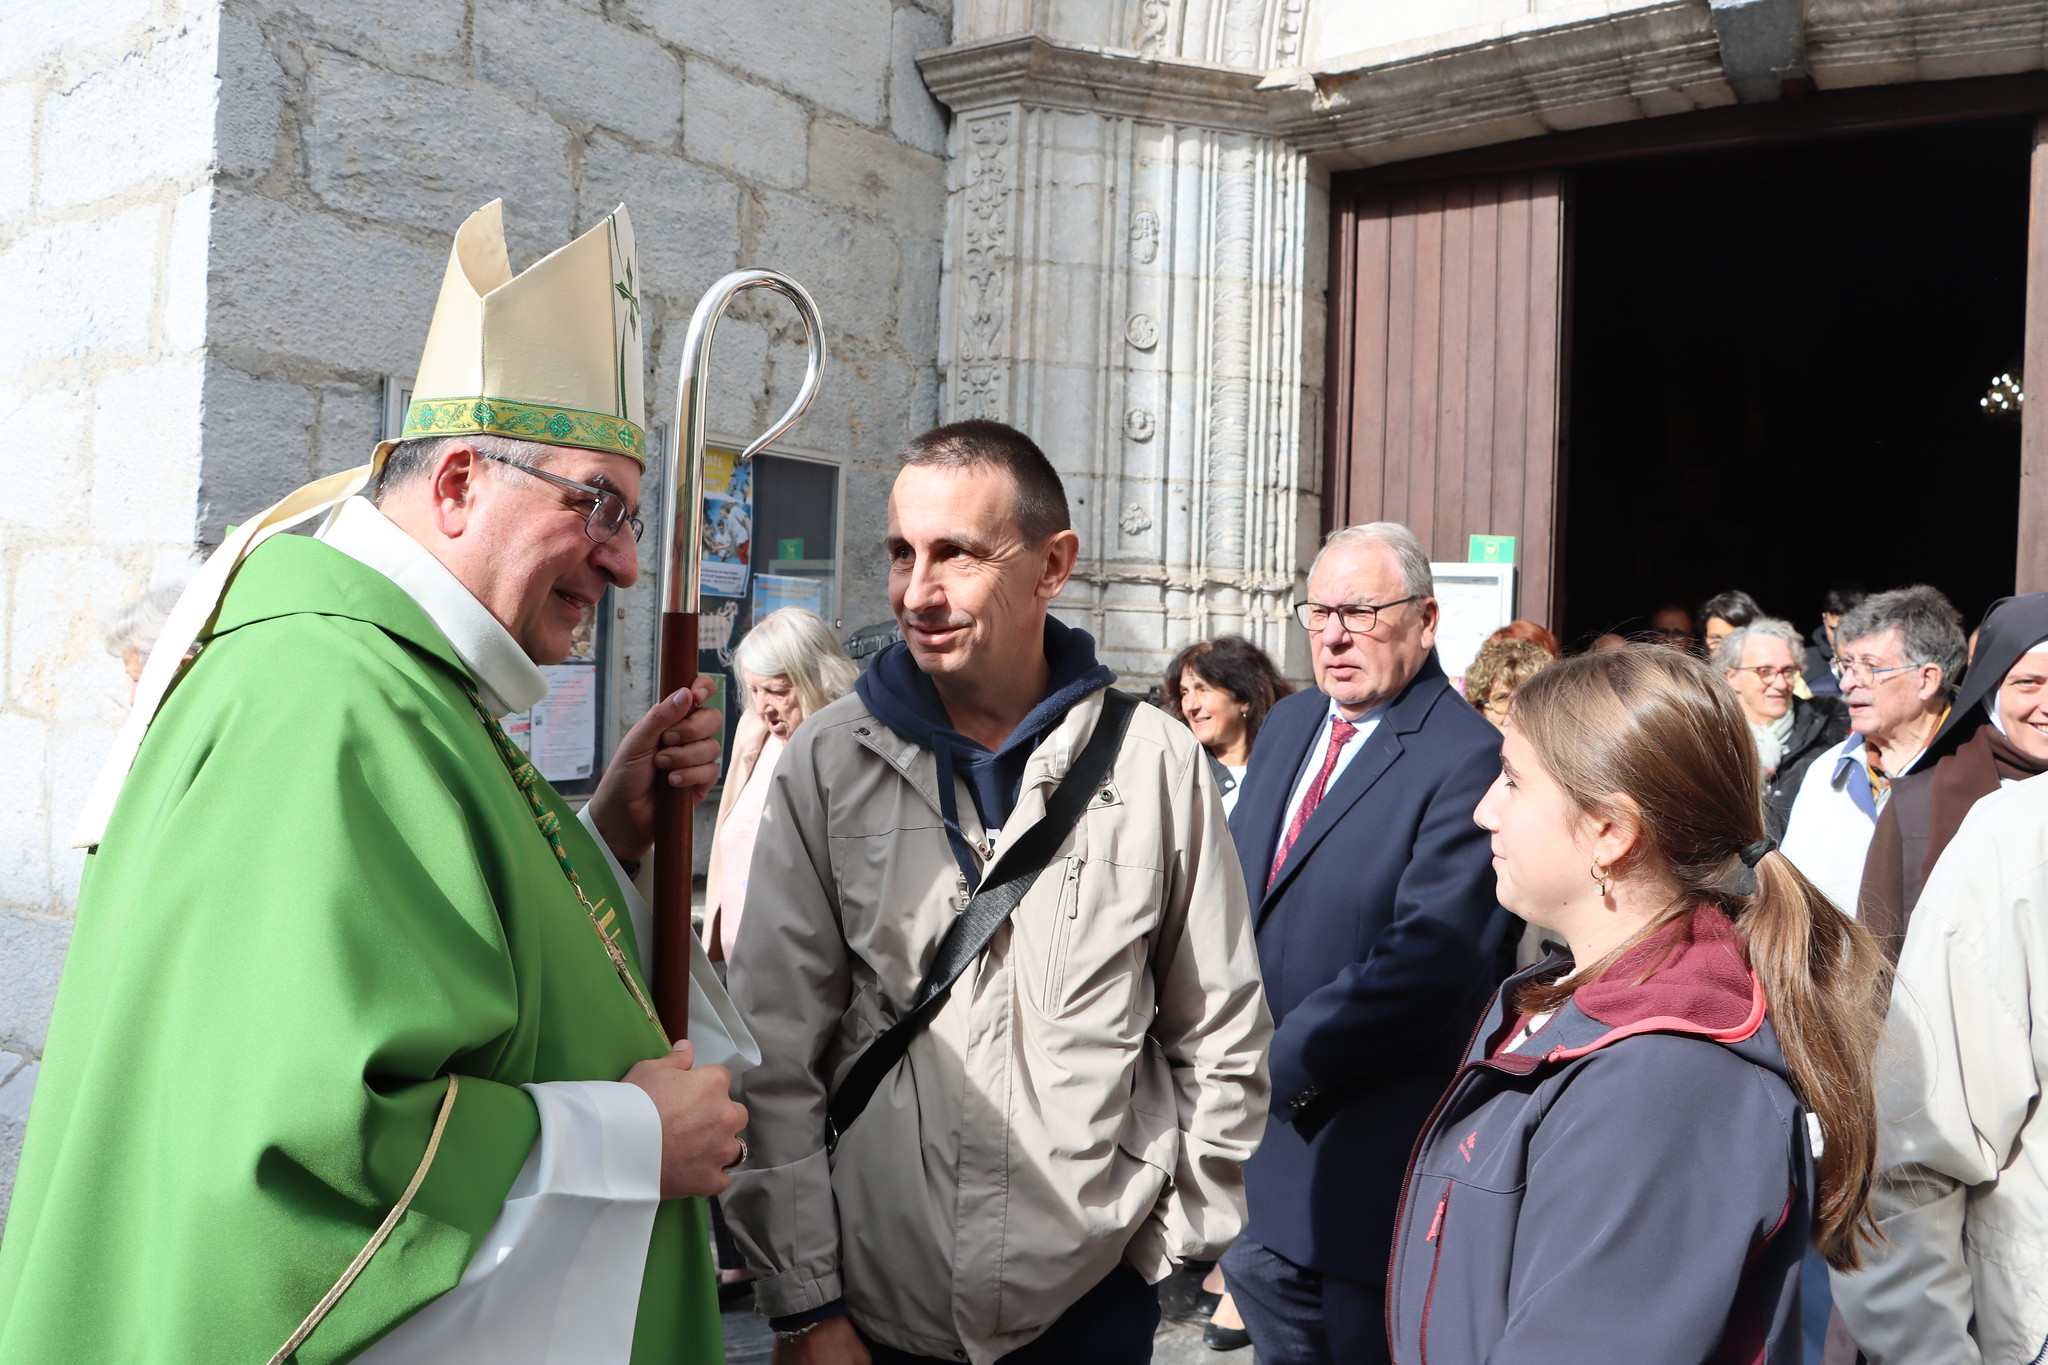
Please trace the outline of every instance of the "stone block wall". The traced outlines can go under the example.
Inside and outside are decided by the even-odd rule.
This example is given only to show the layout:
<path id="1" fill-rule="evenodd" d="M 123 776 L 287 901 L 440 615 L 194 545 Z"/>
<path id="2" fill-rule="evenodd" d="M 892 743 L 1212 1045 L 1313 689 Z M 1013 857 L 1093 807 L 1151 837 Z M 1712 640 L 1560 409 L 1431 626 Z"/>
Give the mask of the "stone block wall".
<path id="1" fill-rule="evenodd" d="M 308 477 L 357 464 L 380 435 L 383 375 L 408 376 L 416 362 L 454 227 L 478 204 L 502 195 L 515 270 L 574 237 L 622 200 L 632 211 L 645 274 L 649 423 L 671 420 L 682 339 L 698 295 L 722 274 L 745 265 L 783 269 L 811 289 L 826 320 L 831 360 L 824 394 L 791 440 L 848 461 L 842 496 L 869 510 L 897 442 L 933 421 L 946 116 L 924 89 L 912 57 L 948 41 L 950 23 L 940 0 L 811 0 L 781 7 L 773 24 L 750 10 L 692 0 L 422 0 L 404 5 L 330 6 L 303 0 L 229 0 L 221 24 L 223 102 L 200 526 L 202 538 Z M 793 394 L 804 364 L 800 327 L 787 307 L 750 295 L 726 316 L 713 359 L 712 426 L 742 438 L 768 424 Z M 647 704 L 656 536 L 643 545 L 643 590 L 626 594 L 618 627 L 627 641 L 621 719 Z M 839 615 L 846 631 L 887 617 L 880 558 L 863 528 L 845 549 Z"/>
<path id="2" fill-rule="evenodd" d="M 625 201 L 642 251 L 650 424 L 670 421 L 681 342 L 698 295 L 720 275 L 746 264 L 782 268 L 812 289 L 826 321 L 831 358 L 824 394 L 791 440 L 844 461 L 848 512 L 839 616 L 846 630 L 887 618 L 876 514 L 898 442 L 936 420 L 938 307 L 948 117 L 924 89 L 913 56 L 950 40 L 943 0 L 791 0 L 769 24 L 753 9 L 685 0 L 369 0 L 38 0 L 9 9 L 0 46 L 0 289 L 11 325 L 0 329 L 0 405 L 17 451 L 0 514 L 0 903 L 0 1210 L 4 1205 L 69 930 L 82 858 L 67 848 L 70 825 L 125 709 L 130 685 L 102 642 L 103 623 L 154 582 L 180 578 L 194 549 L 310 477 L 360 464 L 382 432 L 383 377 L 412 375 L 456 226 L 481 203 L 502 196 L 515 269 L 525 267 Z M 713 429 L 743 439 L 767 425 L 793 395 L 805 361 L 793 312 L 753 295 L 727 314 L 713 360 Z M 621 726 L 649 703 L 656 535 L 643 545 L 641 589 L 623 595 Z"/>
<path id="3" fill-rule="evenodd" d="M 218 20 L 212 0 L 85 0 L 9 7 L 0 44 L 0 298 L 7 300 L 0 335 L 0 419 L 10 436 L 6 491 L 0 494 L 0 871 L 0 1207 L 4 1207 L 68 933 L 83 856 L 67 847 L 75 813 L 124 712 L 130 683 L 103 643 L 102 623 L 155 582 L 178 579 L 191 549 L 199 480 Z"/>

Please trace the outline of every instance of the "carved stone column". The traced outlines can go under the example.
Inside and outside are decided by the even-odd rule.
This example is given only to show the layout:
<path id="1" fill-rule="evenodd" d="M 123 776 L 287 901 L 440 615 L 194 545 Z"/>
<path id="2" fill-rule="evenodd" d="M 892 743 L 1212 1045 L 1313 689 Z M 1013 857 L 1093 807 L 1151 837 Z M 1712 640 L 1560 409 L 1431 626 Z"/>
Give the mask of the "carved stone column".
<path id="1" fill-rule="evenodd" d="M 1303 278 L 1325 235 L 1324 191 L 1303 157 L 1268 132 L 1258 70 L 1298 28 L 1299 6 L 1250 3 L 1174 6 L 1148 0 L 1090 11 L 1125 26 L 1125 50 L 1060 45 L 1038 34 L 967 43 L 921 59 L 927 86 L 955 112 L 940 344 L 947 420 L 986 416 L 1015 424 L 1039 441 L 1067 481 L 1084 557 L 1058 614 L 1095 632 L 1106 660 L 1136 686 L 1151 683 L 1181 644 L 1223 632 L 1248 634 L 1294 675 L 1306 674 L 1305 637 L 1285 624 L 1318 522 L 1321 304 L 1311 311 Z M 1233 65 L 1140 54 L 1182 50 L 1192 29 L 1204 45 L 1229 49 Z"/>

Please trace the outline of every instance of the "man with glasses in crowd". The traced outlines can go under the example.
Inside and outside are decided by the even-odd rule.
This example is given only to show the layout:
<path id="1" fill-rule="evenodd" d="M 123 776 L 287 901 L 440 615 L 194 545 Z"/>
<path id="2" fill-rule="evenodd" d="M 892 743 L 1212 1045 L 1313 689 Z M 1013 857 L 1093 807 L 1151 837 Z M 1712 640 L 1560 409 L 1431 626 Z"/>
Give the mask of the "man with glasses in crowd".
<path id="1" fill-rule="evenodd" d="M 1384 1282 L 1403 1171 L 1412 1143 L 1458 1063 L 1460 1050 L 1497 976 L 1496 959 L 1508 916 L 1497 903 L 1488 836 L 1473 821 L 1473 810 L 1499 772 L 1500 733 L 1453 691 L 1433 651 L 1439 616 L 1427 555 L 1408 527 L 1384 522 L 1349 527 L 1331 535 L 1315 562 L 1296 619 L 1309 634 L 1316 685 L 1275 705 L 1254 751 L 1231 823 L 1247 884 L 1275 1030 L 1270 1055 L 1272 1103 L 1263 1144 L 1246 1168 L 1249 1227 L 1223 1259 L 1226 1275 L 1264 1365 L 1385 1362 Z"/>
<path id="2" fill-rule="evenodd" d="M 1855 915 L 1866 855 L 1893 779 L 1911 770 L 1939 729 L 1965 661 L 1965 641 L 1959 614 L 1942 593 L 1930 586 L 1915 585 L 1870 596 L 1843 617 L 1835 633 L 1838 648 L 1830 670 L 1839 681 L 1851 724 L 1847 742 L 1830 757 L 1824 754 L 1807 769 L 1794 800 L 1782 848 L 1783 853 L 1845 913 Z"/>
<path id="3" fill-rule="evenodd" d="M 1814 762 L 1842 741 L 1848 731 L 1848 709 L 1838 696 L 1797 697 L 1795 690 L 1804 642 L 1794 627 L 1782 620 L 1760 616 L 1724 635 L 1712 656 L 1741 705 L 1756 744 L 1763 770 L 1766 825 L 1769 836 L 1782 841 L 1802 778 Z"/>

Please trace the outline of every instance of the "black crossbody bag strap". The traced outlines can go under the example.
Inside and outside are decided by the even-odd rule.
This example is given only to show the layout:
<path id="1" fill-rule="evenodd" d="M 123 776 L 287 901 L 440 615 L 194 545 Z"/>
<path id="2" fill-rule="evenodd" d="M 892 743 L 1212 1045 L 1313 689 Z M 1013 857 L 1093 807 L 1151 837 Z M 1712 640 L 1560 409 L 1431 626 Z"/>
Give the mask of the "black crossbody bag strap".
<path id="1" fill-rule="evenodd" d="M 835 1151 L 839 1138 L 863 1111 L 884 1078 L 904 1058 L 915 1035 L 929 1022 L 959 976 L 979 957 L 1067 838 L 1108 777 L 1138 702 L 1126 694 L 1110 688 L 1092 735 L 1048 801 L 1044 815 L 1005 849 L 979 889 L 948 928 L 931 967 L 906 1014 L 871 1043 L 854 1064 L 829 1102 L 826 1126 L 826 1151 Z"/>

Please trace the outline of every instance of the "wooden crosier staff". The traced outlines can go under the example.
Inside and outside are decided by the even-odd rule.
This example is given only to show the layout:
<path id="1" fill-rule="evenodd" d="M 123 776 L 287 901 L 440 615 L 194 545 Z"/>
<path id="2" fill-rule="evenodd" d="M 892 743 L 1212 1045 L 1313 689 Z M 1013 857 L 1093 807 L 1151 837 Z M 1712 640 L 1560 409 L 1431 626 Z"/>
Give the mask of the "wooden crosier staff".
<path id="1" fill-rule="evenodd" d="M 784 296 L 794 305 L 807 332 L 808 363 L 799 394 L 783 417 L 746 447 L 738 461 L 744 463 L 799 422 L 819 390 L 825 357 L 823 329 L 816 305 L 803 287 L 779 272 L 752 268 L 727 274 L 705 293 L 694 312 L 684 346 L 678 390 L 674 441 L 666 456 L 664 491 L 669 503 L 662 530 L 662 605 L 657 695 L 667 697 L 695 682 L 699 642 L 706 395 L 710 350 L 716 323 L 735 296 L 752 289 L 766 289 Z M 657 1011 L 671 1039 L 681 1040 L 688 1033 L 694 798 L 665 782 L 660 788 L 654 854 L 654 979 Z"/>

